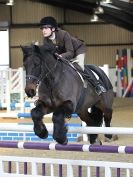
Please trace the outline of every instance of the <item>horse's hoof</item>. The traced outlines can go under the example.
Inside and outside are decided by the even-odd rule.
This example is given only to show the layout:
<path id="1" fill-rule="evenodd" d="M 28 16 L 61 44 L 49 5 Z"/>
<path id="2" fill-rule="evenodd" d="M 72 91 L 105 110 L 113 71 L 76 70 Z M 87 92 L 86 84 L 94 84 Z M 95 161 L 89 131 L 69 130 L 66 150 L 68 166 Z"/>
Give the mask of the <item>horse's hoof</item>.
<path id="1" fill-rule="evenodd" d="M 77 142 L 79 142 L 83 141 L 83 136 L 79 136 L 78 138 L 77 136 Z"/>
<path id="2" fill-rule="evenodd" d="M 63 145 L 67 145 L 68 141 L 67 137 L 65 141 L 63 144 Z"/>
<path id="3" fill-rule="evenodd" d="M 68 139 L 66 138 L 64 142 L 62 139 L 58 138 L 56 138 L 56 142 L 60 144 L 65 145 L 68 143 Z"/>
<path id="4" fill-rule="evenodd" d="M 118 140 L 118 136 L 117 135 L 113 135 L 112 138 L 105 137 L 104 140 L 106 142 L 112 142 Z"/>
<path id="5" fill-rule="evenodd" d="M 118 140 L 118 135 L 113 135 L 112 137 L 114 141 Z"/>
<path id="6" fill-rule="evenodd" d="M 95 145 L 102 145 L 102 143 L 99 139 L 97 140 L 92 144 Z"/>
<path id="7" fill-rule="evenodd" d="M 106 137 L 104 137 L 104 142 L 112 142 L 113 141 L 111 137 L 111 139 Z"/>
<path id="8" fill-rule="evenodd" d="M 48 132 L 46 128 L 39 130 L 41 129 L 38 129 L 34 128 L 35 136 L 36 134 L 39 138 L 44 139 L 46 139 L 48 136 Z"/>

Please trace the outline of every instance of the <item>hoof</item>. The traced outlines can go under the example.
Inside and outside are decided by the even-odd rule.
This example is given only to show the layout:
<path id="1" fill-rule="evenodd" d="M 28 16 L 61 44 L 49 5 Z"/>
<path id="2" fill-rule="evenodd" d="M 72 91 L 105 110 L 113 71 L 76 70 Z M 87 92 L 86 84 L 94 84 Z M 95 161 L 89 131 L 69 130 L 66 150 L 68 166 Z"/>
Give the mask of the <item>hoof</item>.
<path id="1" fill-rule="evenodd" d="M 79 142 L 83 141 L 83 136 L 79 136 L 78 138 L 77 136 L 77 142 Z"/>
<path id="2" fill-rule="evenodd" d="M 118 136 L 116 135 L 112 135 L 112 138 L 105 137 L 104 140 L 106 142 L 112 142 L 118 140 Z"/>
<path id="3" fill-rule="evenodd" d="M 112 142 L 113 141 L 111 137 L 111 139 L 106 137 L 104 138 L 104 142 Z"/>
<path id="4" fill-rule="evenodd" d="M 98 139 L 92 144 L 95 145 L 102 145 L 102 142 Z"/>
<path id="5" fill-rule="evenodd" d="M 64 145 L 65 145 L 69 142 L 68 141 L 67 137 L 65 141 L 64 141 L 61 139 L 57 138 L 55 139 L 57 143 Z"/>
<path id="6" fill-rule="evenodd" d="M 46 128 L 45 127 L 44 125 L 43 129 L 38 129 L 34 127 L 34 128 L 35 136 L 36 134 L 39 138 L 43 139 L 46 139 L 48 136 L 48 132 Z"/>
<path id="7" fill-rule="evenodd" d="M 114 141 L 118 140 L 118 138 L 119 140 L 118 135 L 113 135 L 113 137 L 112 137 Z"/>
<path id="8" fill-rule="evenodd" d="M 64 143 L 61 145 L 67 145 L 68 141 L 68 139 L 66 139 Z"/>

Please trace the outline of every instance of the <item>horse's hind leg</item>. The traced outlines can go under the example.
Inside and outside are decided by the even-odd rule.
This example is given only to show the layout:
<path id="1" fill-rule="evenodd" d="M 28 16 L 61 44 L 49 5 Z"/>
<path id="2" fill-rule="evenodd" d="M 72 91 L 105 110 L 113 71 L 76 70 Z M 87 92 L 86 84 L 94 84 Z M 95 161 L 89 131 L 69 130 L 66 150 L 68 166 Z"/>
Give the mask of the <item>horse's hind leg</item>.
<path id="1" fill-rule="evenodd" d="M 104 119 L 105 127 L 110 127 L 111 125 L 112 115 L 112 111 L 113 113 L 112 109 L 106 109 L 105 113 L 104 114 Z M 116 135 L 108 134 L 103 135 L 105 136 L 105 141 L 108 142 L 118 139 L 118 136 Z"/>
<path id="2" fill-rule="evenodd" d="M 31 110 L 31 114 L 34 125 L 34 131 L 37 136 L 44 139 L 48 137 L 48 132 L 45 125 L 44 125 L 42 120 L 43 118 L 44 113 L 43 112 L 43 106 L 44 106 L 42 102 L 39 102 L 36 106 L 36 107 Z"/>
<path id="3" fill-rule="evenodd" d="M 87 112 L 89 111 L 87 110 L 83 113 L 81 115 L 79 114 L 80 117 L 82 121 L 86 122 L 87 126 L 90 127 L 97 127 L 101 126 L 103 117 L 103 115 L 102 111 L 98 108 L 94 106 L 91 108 L 91 113 Z M 101 144 L 101 142 L 102 141 L 98 140 L 98 135 L 96 134 L 90 134 L 88 135 L 88 139 L 89 139 L 91 144 Z"/>
<path id="4" fill-rule="evenodd" d="M 92 122 L 91 123 L 89 126 L 98 127 L 100 127 L 102 123 L 103 117 L 103 113 L 100 109 L 95 106 L 94 105 L 91 109 L 90 117 Z M 96 134 L 92 134 L 88 135 L 90 138 L 90 143 L 93 144 L 102 144 L 100 140 L 98 140 L 98 135 Z"/>
<path id="5" fill-rule="evenodd" d="M 112 116 L 112 111 L 113 110 L 109 109 L 105 111 L 107 112 L 104 113 L 104 121 L 105 127 L 110 127 L 111 125 L 110 126 L 111 122 Z M 112 137 L 112 134 L 107 134 L 103 135 L 105 136 L 105 141 L 109 141 Z"/>

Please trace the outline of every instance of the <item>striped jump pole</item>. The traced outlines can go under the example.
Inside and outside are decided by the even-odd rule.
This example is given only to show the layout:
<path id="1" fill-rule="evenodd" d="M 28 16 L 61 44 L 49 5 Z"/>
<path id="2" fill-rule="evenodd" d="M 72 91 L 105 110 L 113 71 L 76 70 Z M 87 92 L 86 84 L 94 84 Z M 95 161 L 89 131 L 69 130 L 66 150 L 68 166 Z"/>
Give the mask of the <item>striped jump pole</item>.
<path id="1" fill-rule="evenodd" d="M 55 143 L 47 143 L 33 142 L 9 141 L 0 141 L 0 148 L 10 148 L 27 149 L 45 150 L 50 150 L 67 151 L 72 151 L 77 152 L 75 151 L 82 152 L 92 152 L 109 153 L 118 153 L 133 154 L 133 146 L 120 146 L 104 145 L 100 145 L 76 144 L 71 144 L 63 145 Z"/>
<path id="2" fill-rule="evenodd" d="M 5 176 L 4 165 L 0 167 L 2 177 L 10 177 L 10 173 L 13 177 L 17 177 L 18 174 L 19 176 L 19 168 L 18 163 L 21 163 L 20 162 L 24 164 L 24 173 L 21 177 L 30 177 L 34 176 L 39 177 L 37 174 L 37 165 L 38 163 L 42 164 L 42 176 L 45 176 L 45 164 L 50 164 L 51 170 L 51 175 L 46 177 L 55 177 L 54 172 L 54 164 L 59 165 L 59 177 L 63 177 L 62 172 L 64 171 L 63 170 L 62 166 L 67 165 L 67 174 L 65 174 L 65 176 L 70 177 L 75 177 L 74 173 L 75 171 L 73 167 L 73 166 L 77 166 L 78 168 L 78 172 L 76 176 L 78 175 L 78 177 L 83 177 L 82 172 L 83 172 L 82 167 L 86 166 L 87 168 L 87 176 L 85 177 L 92 177 L 91 168 L 91 167 L 95 167 L 96 177 L 100 177 L 100 169 L 104 167 L 105 173 L 104 177 L 113 177 L 112 174 L 112 168 L 115 168 L 116 170 L 117 177 L 121 177 L 121 169 L 125 169 L 126 177 L 130 177 L 131 171 L 129 171 L 133 169 L 133 164 L 131 163 L 116 162 L 98 161 L 81 160 L 59 159 L 34 158 L 28 157 L 16 157 L 10 156 L 6 157 L 2 156 L 0 158 L 1 164 L 3 164 L 8 161 L 8 165 L 9 173 L 5 172 L 7 176 Z M 90 152 L 111 153 L 118 153 L 133 154 L 133 146 L 122 146 L 94 145 L 74 144 L 62 145 L 54 143 L 44 143 L 24 142 L 2 141 L 0 141 L 0 148 L 15 148 L 24 149 L 45 150 L 56 150 L 61 151 L 86 152 Z M 12 162 L 14 163 L 15 161 L 17 167 L 16 174 L 12 174 Z M 28 175 L 27 166 L 30 162 L 31 163 L 32 169 L 32 175 Z M 9 161 L 7 160 L 10 159 Z"/>

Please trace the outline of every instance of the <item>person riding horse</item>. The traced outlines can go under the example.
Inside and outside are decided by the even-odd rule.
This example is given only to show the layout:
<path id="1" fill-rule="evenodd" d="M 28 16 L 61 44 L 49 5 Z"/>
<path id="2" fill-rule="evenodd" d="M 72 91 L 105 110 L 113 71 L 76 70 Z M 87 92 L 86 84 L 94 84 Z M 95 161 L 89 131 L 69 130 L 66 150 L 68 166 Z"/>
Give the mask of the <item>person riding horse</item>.
<path id="1" fill-rule="evenodd" d="M 70 61 L 74 66 L 81 74 L 84 73 L 84 61 L 86 49 L 84 42 L 72 36 L 66 31 L 59 28 L 57 22 L 55 18 L 50 16 L 49 16 L 42 18 L 40 21 L 40 28 L 42 31 L 43 36 L 44 38 L 43 43 L 44 45 L 48 45 L 49 44 L 54 46 L 56 50 L 55 54 L 60 58 L 66 59 Z M 91 84 L 94 87 L 97 94 L 100 95 L 105 92 L 106 92 L 106 90 L 92 74 L 91 69 L 90 72 L 87 71 L 84 76 Z"/>

